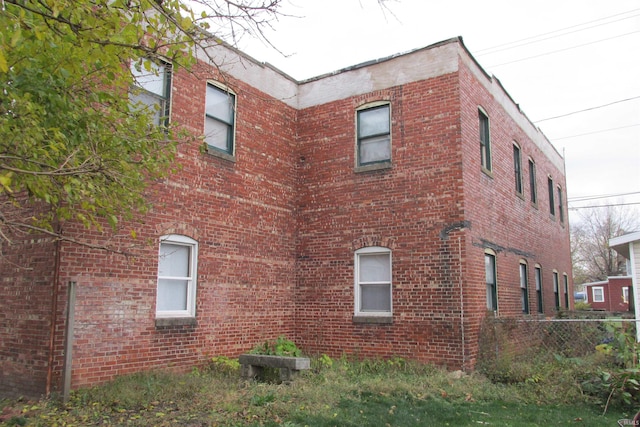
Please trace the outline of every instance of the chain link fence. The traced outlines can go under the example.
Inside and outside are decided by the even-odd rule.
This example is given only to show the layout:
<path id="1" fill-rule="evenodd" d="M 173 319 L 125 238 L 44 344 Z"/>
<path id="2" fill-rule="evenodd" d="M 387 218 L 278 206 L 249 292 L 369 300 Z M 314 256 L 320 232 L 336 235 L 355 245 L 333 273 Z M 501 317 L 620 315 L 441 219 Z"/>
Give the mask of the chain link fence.
<path id="1" fill-rule="evenodd" d="M 611 343 L 615 337 L 614 330 L 635 336 L 636 332 L 636 321 L 627 314 L 609 314 L 600 312 L 589 314 L 575 313 L 572 318 L 565 312 L 563 318 L 544 319 L 488 318 L 483 323 L 480 339 L 480 351 L 478 361 L 478 367 L 486 372 L 509 372 L 513 373 L 514 365 L 538 363 L 545 360 L 578 358 L 596 361 L 603 344 Z"/>

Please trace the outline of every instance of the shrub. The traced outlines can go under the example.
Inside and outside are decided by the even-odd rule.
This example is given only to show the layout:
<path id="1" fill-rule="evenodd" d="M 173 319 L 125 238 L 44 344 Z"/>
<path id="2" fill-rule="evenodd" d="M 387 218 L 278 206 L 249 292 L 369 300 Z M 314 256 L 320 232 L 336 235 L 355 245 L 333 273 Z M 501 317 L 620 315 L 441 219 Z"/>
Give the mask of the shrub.
<path id="1" fill-rule="evenodd" d="M 216 356 L 211 358 L 210 367 L 212 371 L 218 372 L 224 374 L 233 374 L 237 373 L 240 368 L 240 364 L 238 360 L 229 358 L 225 356 Z"/>
<path id="2" fill-rule="evenodd" d="M 605 343 L 600 344 L 595 348 L 598 352 L 608 357 L 611 363 L 600 369 L 598 373 L 582 383 L 586 392 L 602 398 L 605 402 L 605 412 L 610 405 L 634 408 L 640 407 L 640 366 L 639 362 L 640 346 L 636 340 L 635 329 L 631 323 L 613 322 L 606 325 L 608 331 L 612 334 L 612 338 Z"/>
<path id="3" fill-rule="evenodd" d="M 272 355 L 298 357 L 302 355 L 301 350 L 297 347 L 295 343 L 283 336 L 279 336 L 276 340 L 266 341 L 255 346 L 249 353 L 254 354 Z"/>
<path id="4" fill-rule="evenodd" d="M 586 311 L 591 309 L 591 308 L 590 304 L 583 301 L 577 301 L 574 306 L 576 311 Z"/>

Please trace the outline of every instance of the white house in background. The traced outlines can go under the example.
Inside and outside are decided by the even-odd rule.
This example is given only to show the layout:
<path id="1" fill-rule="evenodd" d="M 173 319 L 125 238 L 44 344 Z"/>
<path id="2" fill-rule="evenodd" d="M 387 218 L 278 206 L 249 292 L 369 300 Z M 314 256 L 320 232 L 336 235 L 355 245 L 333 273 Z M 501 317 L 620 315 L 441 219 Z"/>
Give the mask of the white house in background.
<path id="1" fill-rule="evenodd" d="M 636 320 L 640 319 L 640 231 L 610 239 L 609 246 L 622 256 L 629 260 L 627 272 L 632 278 L 632 285 Z M 636 324 L 636 337 L 639 342 L 640 340 L 640 325 Z"/>

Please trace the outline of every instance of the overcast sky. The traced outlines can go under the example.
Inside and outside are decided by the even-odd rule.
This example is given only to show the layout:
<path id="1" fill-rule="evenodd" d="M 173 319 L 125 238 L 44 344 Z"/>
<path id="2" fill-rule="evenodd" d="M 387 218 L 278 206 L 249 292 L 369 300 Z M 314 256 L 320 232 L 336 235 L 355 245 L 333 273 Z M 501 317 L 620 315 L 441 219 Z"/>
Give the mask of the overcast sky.
<path id="1" fill-rule="evenodd" d="M 462 36 L 465 44 L 484 69 L 499 79 L 507 91 L 528 117 L 539 126 L 560 153 L 564 153 L 567 173 L 567 191 L 570 208 L 600 204 L 635 203 L 634 210 L 640 208 L 640 0 L 543 0 L 531 1 L 501 0 L 438 0 L 386 0 L 387 10 L 378 6 L 377 0 L 285 0 L 282 12 L 294 17 L 283 17 L 274 24 L 274 32 L 268 34 L 269 39 L 285 56 L 259 42 L 246 38 L 240 41 L 239 48 L 260 61 L 268 62 L 297 79 L 309 78 L 363 62 L 426 46 L 453 37 Z M 617 195 L 579 202 L 578 198 Z"/>

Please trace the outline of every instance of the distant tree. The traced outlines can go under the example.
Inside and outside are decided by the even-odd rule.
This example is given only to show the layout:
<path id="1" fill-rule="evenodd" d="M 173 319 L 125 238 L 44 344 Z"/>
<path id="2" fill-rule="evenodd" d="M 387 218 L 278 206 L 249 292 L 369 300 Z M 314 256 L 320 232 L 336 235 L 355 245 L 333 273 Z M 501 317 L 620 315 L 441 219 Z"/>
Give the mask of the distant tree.
<path id="1" fill-rule="evenodd" d="M 578 221 L 574 221 L 571 226 L 571 246 L 574 281 L 578 284 L 605 280 L 610 276 L 625 274 L 625 260 L 609 247 L 609 240 L 624 234 L 640 230 L 640 218 L 637 211 L 623 207 L 614 207 L 609 206 L 581 210 L 578 216 Z"/>

